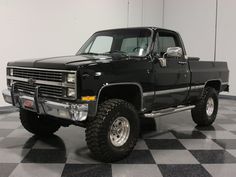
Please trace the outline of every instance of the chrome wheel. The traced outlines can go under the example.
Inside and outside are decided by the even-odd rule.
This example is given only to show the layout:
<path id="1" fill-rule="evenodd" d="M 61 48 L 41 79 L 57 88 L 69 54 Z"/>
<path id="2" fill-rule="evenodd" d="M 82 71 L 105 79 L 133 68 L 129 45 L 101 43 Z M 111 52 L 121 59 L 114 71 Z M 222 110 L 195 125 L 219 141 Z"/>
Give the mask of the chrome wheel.
<path id="1" fill-rule="evenodd" d="M 214 101 L 212 97 L 208 98 L 206 106 L 206 112 L 208 116 L 211 116 L 213 114 L 214 110 Z"/>
<path id="2" fill-rule="evenodd" d="M 125 144 L 129 137 L 130 131 L 130 125 L 128 119 L 124 117 L 119 117 L 115 119 L 111 126 L 110 131 L 110 138 L 111 142 L 114 146 L 119 147 Z"/>

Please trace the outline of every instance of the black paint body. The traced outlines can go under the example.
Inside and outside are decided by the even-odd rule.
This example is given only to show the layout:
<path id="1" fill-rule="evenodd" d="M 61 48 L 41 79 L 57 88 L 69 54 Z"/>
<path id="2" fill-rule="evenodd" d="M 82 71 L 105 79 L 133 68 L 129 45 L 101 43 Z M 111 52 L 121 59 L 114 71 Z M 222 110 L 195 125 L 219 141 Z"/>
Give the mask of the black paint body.
<path id="1" fill-rule="evenodd" d="M 178 45 L 183 49 L 184 56 L 180 58 L 167 58 L 167 67 L 162 68 L 152 49 L 146 57 L 125 57 L 115 58 L 106 55 L 102 56 L 86 55 L 81 55 L 57 57 L 50 58 L 18 61 L 8 63 L 9 66 L 14 66 L 36 68 L 42 68 L 67 70 L 77 70 L 78 86 L 78 98 L 77 102 L 81 102 L 81 96 L 96 96 L 96 101 L 90 102 L 89 113 L 90 116 L 95 116 L 98 102 L 104 101 L 100 98 L 104 89 L 104 88 L 113 87 L 112 96 L 110 92 L 108 97 L 121 97 L 135 104 L 136 108 L 141 112 L 147 112 L 180 105 L 191 105 L 196 103 L 200 96 L 204 87 L 201 87 L 193 89 L 192 86 L 204 86 L 210 82 L 213 84 L 220 83 L 218 91 L 228 91 L 228 82 L 229 72 L 226 62 L 221 62 L 199 61 L 195 59 L 186 59 L 186 52 L 181 38 L 178 33 L 168 30 L 156 28 L 149 28 L 153 34 L 152 46 L 154 46 L 157 38 L 160 31 L 175 34 L 178 41 Z M 183 88 L 188 88 L 183 91 L 175 91 L 175 89 L 180 89 Z M 96 72 L 101 72 L 101 76 L 96 76 Z M 128 98 L 131 94 L 133 99 L 137 99 L 134 101 Z M 133 87 L 136 90 L 132 91 Z M 133 95 L 136 94 L 137 98 Z M 183 62 L 182 64 L 178 62 Z"/>

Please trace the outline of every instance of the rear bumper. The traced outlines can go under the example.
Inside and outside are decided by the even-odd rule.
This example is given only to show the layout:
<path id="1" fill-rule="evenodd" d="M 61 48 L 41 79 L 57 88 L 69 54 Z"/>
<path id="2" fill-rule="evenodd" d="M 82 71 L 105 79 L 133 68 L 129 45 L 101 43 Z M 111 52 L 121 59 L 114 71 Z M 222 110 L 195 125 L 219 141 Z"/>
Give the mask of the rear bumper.
<path id="1" fill-rule="evenodd" d="M 11 90 L 7 89 L 2 91 L 3 96 L 5 101 L 6 102 L 13 105 L 14 106 L 35 112 L 39 114 L 49 115 L 54 117 L 61 118 L 74 121 L 84 121 L 87 119 L 88 113 L 88 104 L 86 103 L 78 103 L 62 102 L 49 100 L 45 99 L 40 99 L 36 94 L 35 96 L 29 95 L 25 95 L 21 93 L 12 93 Z M 32 105 L 31 107 L 26 107 L 25 102 L 25 101 L 29 101 L 33 104 Z"/>

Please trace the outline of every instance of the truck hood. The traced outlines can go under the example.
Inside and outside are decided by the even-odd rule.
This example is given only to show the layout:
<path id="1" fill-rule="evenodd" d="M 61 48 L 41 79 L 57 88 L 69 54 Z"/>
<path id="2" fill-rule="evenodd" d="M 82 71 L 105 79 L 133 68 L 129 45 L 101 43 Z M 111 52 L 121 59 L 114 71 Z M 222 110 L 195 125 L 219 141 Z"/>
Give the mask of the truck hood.
<path id="1" fill-rule="evenodd" d="M 101 63 L 108 63 L 114 60 L 114 57 L 109 56 L 105 55 L 80 55 L 76 56 L 75 55 L 71 56 L 64 56 L 47 58 L 35 59 L 17 60 L 18 61 L 9 62 L 8 65 L 9 66 L 25 67 L 38 68 L 58 69 L 77 69 L 78 66 L 88 65 L 92 64 Z"/>

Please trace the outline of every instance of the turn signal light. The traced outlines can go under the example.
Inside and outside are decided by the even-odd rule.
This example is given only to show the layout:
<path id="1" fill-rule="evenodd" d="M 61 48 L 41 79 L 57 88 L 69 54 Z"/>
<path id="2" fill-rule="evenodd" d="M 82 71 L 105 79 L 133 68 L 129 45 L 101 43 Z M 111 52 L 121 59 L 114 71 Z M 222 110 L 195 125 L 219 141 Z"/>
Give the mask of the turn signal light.
<path id="1" fill-rule="evenodd" d="M 96 96 L 82 96 L 81 99 L 83 101 L 95 101 L 96 100 Z"/>

